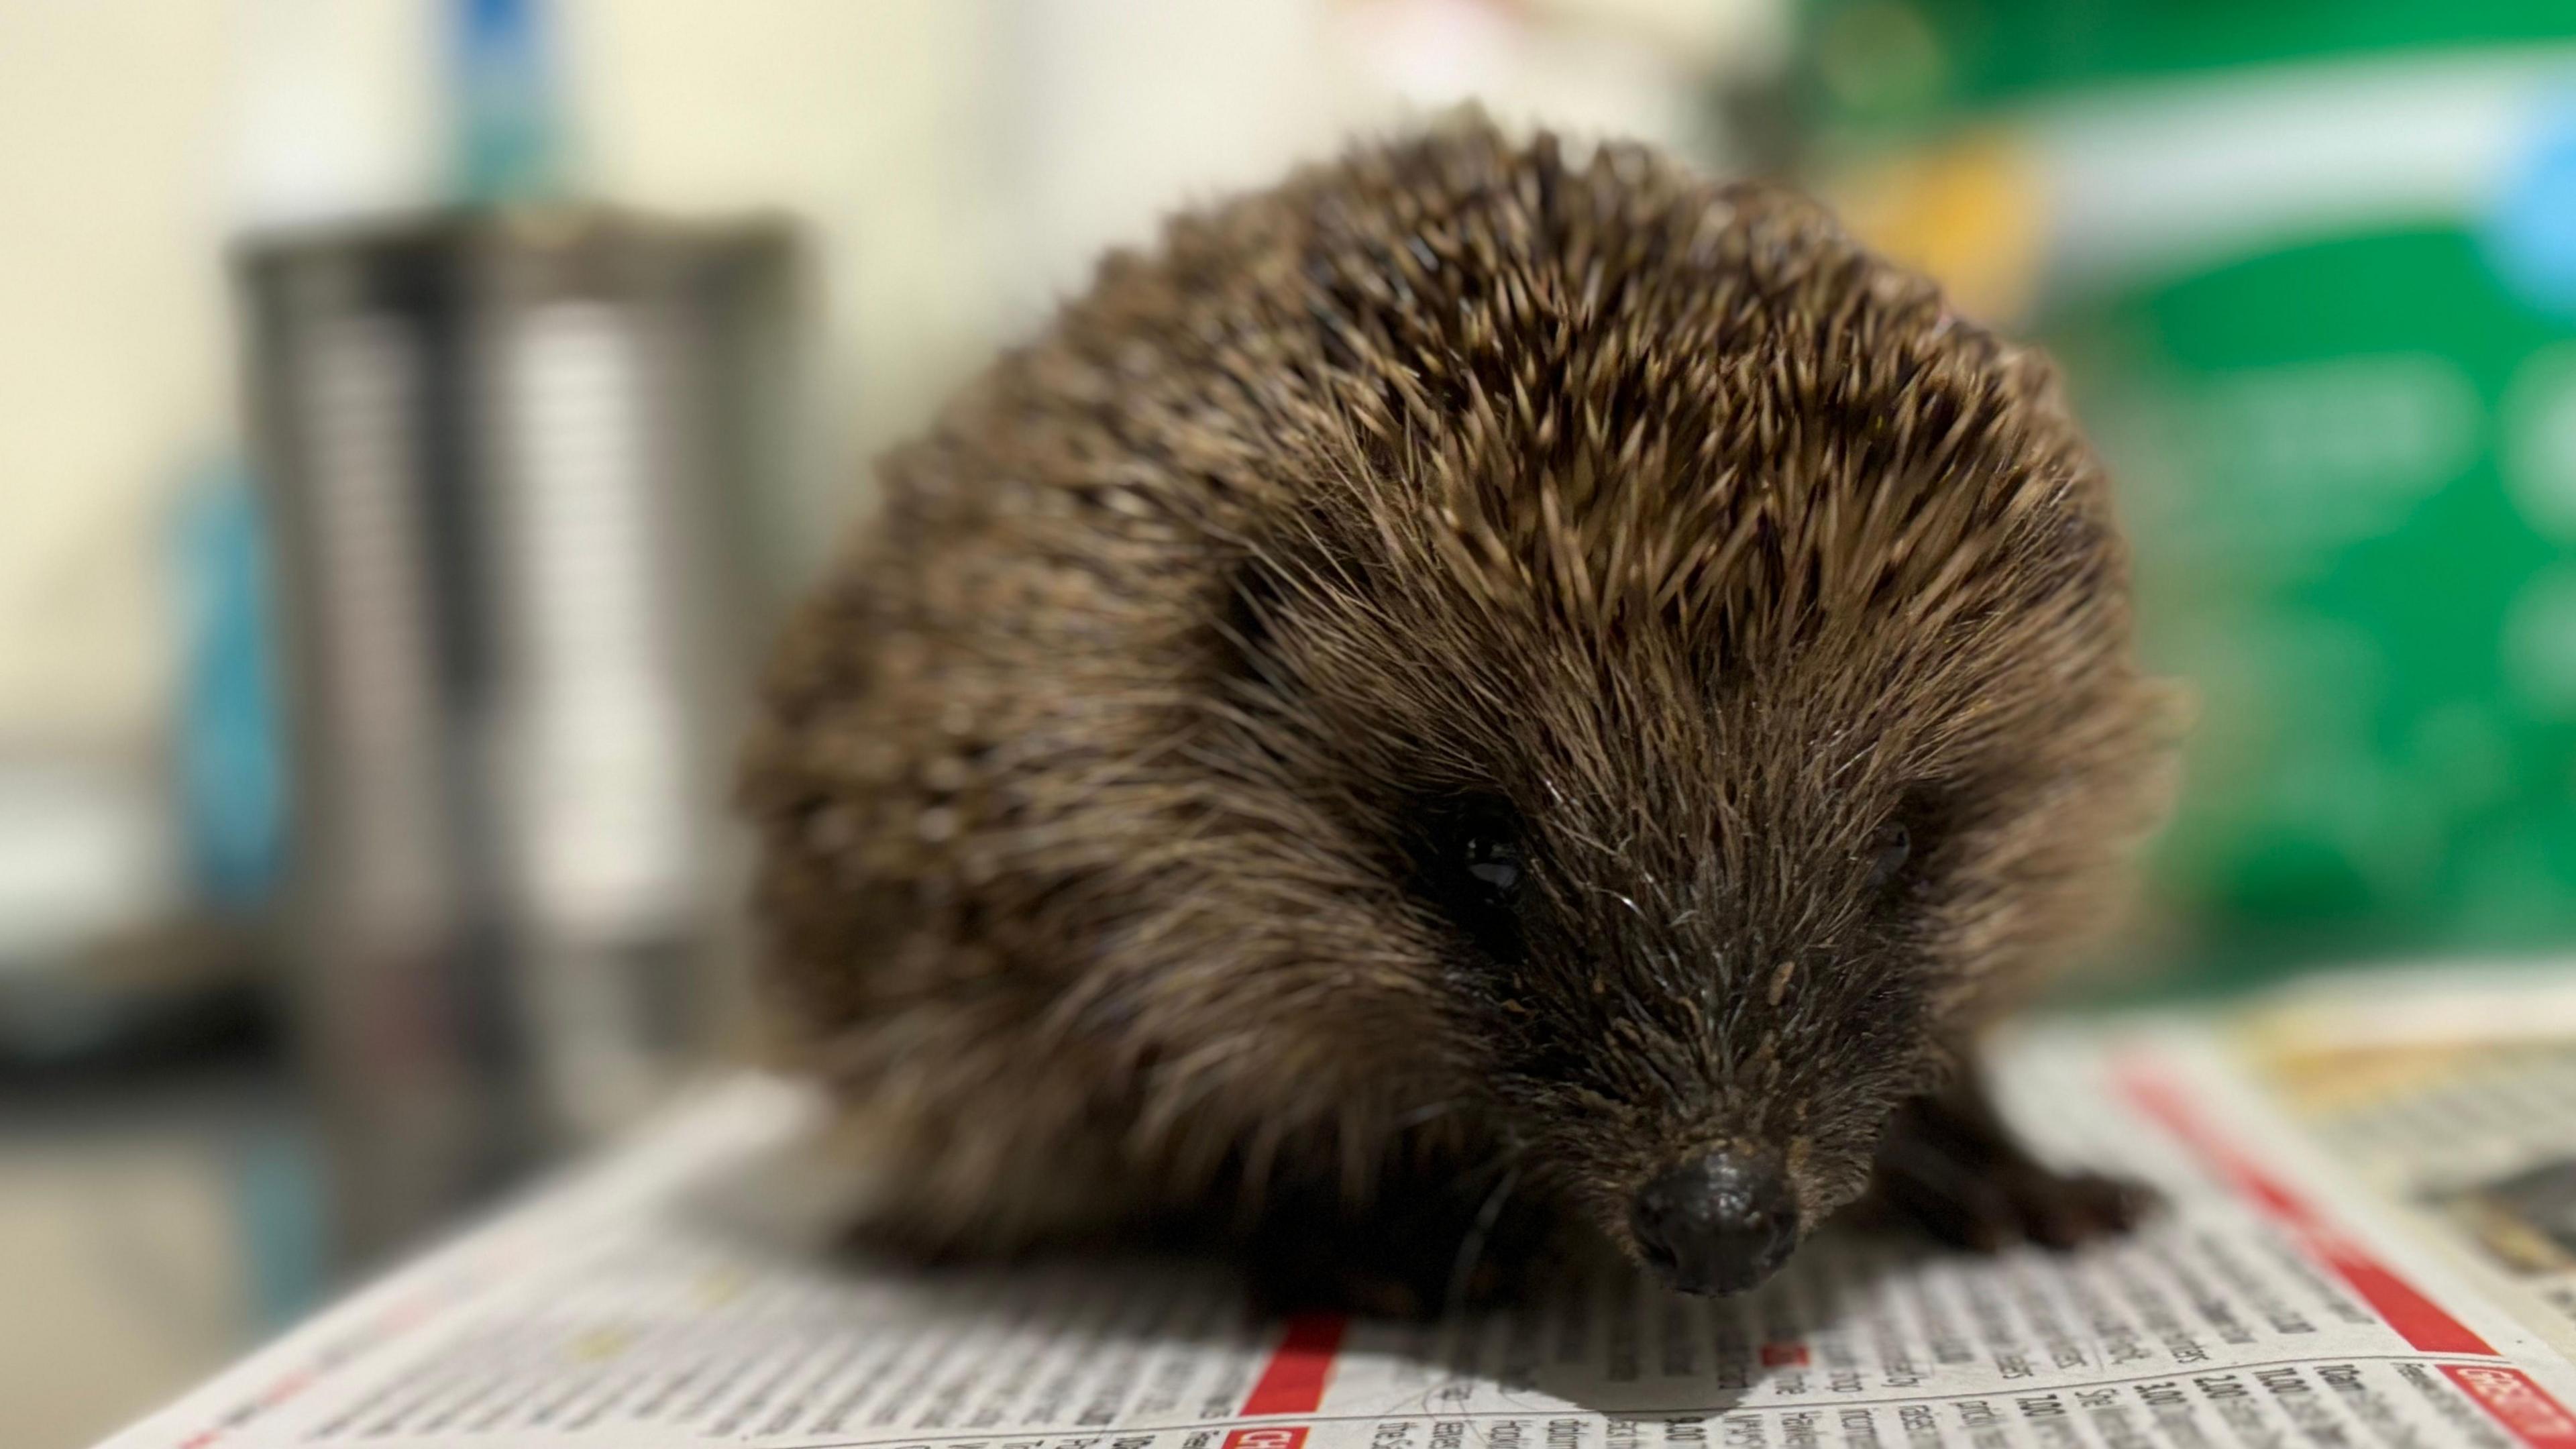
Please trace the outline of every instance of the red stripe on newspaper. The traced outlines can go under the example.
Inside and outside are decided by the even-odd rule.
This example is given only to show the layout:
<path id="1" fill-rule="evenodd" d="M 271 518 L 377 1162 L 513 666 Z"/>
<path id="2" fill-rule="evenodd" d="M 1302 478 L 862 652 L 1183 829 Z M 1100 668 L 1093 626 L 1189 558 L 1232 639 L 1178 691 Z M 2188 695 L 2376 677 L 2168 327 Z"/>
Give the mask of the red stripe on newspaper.
<path id="1" fill-rule="evenodd" d="M 2444 1374 L 2517 1437 L 2535 1449 L 2576 1449 L 2576 1419 L 2521 1370 L 2503 1365 L 2437 1365 Z"/>
<path id="2" fill-rule="evenodd" d="M 2132 1101 L 2298 1236 L 2302 1242 L 2412 1346 L 2422 1352 L 2494 1356 L 2492 1346 L 2327 1223 L 2314 1208 L 2249 1159 L 2210 1126 L 2167 1078 L 2134 1060 L 2120 1070 L 2122 1086 Z"/>
<path id="3" fill-rule="evenodd" d="M 1222 1449 L 1302 1449 L 1309 1432 L 1307 1425 L 1275 1425 L 1231 1431 L 1223 1442 Z"/>
<path id="4" fill-rule="evenodd" d="M 1284 1338 L 1268 1360 L 1240 1411 L 1239 1416 L 1309 1413 L 1319 1408 L 1325 1385 L 1346 1330 L 1347 1320 L 1338 1314 L 1306 1314 L 1289 1317 Z M 1267 1431 L 1239 1431 L 1227 1440 L 1226 1449 L 1297 1449 L 1306 1432 L 1301 1428 L 1293 1430 L 1296 1438 L 1282 1443 L 1237 1444 L 1241 1435 Z"/>

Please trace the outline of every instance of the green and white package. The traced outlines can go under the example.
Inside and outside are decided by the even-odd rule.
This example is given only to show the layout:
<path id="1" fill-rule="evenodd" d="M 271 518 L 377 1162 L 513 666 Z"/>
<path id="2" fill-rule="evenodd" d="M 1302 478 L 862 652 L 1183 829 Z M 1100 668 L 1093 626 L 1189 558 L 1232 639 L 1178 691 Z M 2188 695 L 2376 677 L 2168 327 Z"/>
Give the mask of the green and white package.
<path id="1" fill-rule="evenodd" d="M 1806 52 L 1826 178 L 1863 234 L 1943 275 L 1965 307 L 2047 341 L 2117 475 L 2138 546 L 2141 618 L 2153 662 L 2196 682 L 2202 702 L 2181 812 L 2157 859 L 2158 918 L 2186 932 L 2177 949 L 2245 971 L 2312 957 L 2529 950 L 2576 944 L 2576 43 L 2576 5 L 2467 0 L 2439 7 L 2360 0 L 2220 6 L 2164 0 L 1866 0 L 1810 6 Z"/>

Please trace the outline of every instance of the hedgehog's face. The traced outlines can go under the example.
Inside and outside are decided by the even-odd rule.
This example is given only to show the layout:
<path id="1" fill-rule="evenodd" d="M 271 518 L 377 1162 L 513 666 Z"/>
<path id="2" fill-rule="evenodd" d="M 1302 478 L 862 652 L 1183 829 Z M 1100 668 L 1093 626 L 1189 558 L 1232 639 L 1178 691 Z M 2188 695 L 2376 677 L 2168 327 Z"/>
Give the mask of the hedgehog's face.
<path id="1" fill-rule="evenodd" d="M 1957 906 L 1974 863 L 1935 791 L 1857 787 L 1800 803 L 1799 789 L 1760 792 L 1713 763 L 1696 770 L 1656 770 L 1610 799 L 1559 794 L 1548 780 L 1454 793 L 1421 803 L 1401 830 L 1405 884 L 1462 1026 L 1483 1045 L 1494 1104 L 1543 1176 L 1644 1265 L 1685 1291 L 1732 1292 L 1761 1282 L 1809 1230 L 1863 1191 L 1873 1151 L 1897 1104 L 1934 1084 Z"/>
<path id="2" fill-rule="evenodd" d="M 2148 758 L 2143 689 L 2126 660 L 2124 616 L 2098 562 L 2052 570 L 2046 549 L 2108 549 L 2100 534 L 2038 518 L 1953 627 L 1923 628 L 1921 600 L 1865 591 L 1846 611 L 1717 640 L 1694 620 L 1636 610 L 1592 620 L 1543 585 L 1502 593 L 1434 564 L 1360 566 L 1375 544 L 1314 538 L 1322 561 L 1263 584 L 1259 684 L 1271 756 L 1320 807 L 1353 872 L 1388 884 L 1364 894 L 1383 939 L 1405 942 L 1452 1028 L 1441 1042 L 1536 1179 L 1676 1288 L 1735 1292 L 1764 1280 L 1804 1235 L 1865 1191 L 1880 1139 L 1901 1103 L 1938 1085 L 1982 992 L 2066 949 L 2087 925 L 2135 827 Z"/>

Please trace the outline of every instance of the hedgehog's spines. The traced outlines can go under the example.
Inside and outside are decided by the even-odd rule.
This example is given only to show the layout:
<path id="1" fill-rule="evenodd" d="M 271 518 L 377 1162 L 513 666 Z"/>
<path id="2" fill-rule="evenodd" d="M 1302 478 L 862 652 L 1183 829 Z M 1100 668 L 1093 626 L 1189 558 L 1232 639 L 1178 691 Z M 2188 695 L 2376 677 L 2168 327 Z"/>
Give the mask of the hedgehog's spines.
<path id="1" fill-rule="evenodd" d="M 1006 358 L 881 470 L 887 507 L 781 643 L 743 794 L 761 837 L 767 974 L 823 1065 L 873 1106 L 910 1166 L 899 1211 L 964 1243 L 1004 1244 L 1268 1185 L 1274 1170 L 1353 1192 L 1375 1163 L 1509 1158 L 1530 1186 L 1618 1229 L 1612 1202 L 1657 1157 L 1721 1133 L 1785 1135 L 1811 1206 L 1846 1198 L 1868 1168 L 1858 1145 L 1979 1021 L 2055 969 L 2101 917 L 2124 843 L 2151 819 L 2163 724 L 2130 655 L 2125 568 L 2104 482 L 2043 362 L 1947 312 L 1931 285 L 1871 258 L 1808 203 L 1765 185 L 1710 186 L 1636 146 L 1515 145 L 1473 118 L 1302 171 L 1280 187 L 1174 220 L 1154 251 L 1115 253 L 1042 336 Z M 1413 875 L 1457 798 L 1507 806 L 1536 881 L 1518 965 L 1482 963 Z M 1949 793 L 1930 876 L 1891 901 L 1861 883 L 1871 834 L 1932 786 Z"/>

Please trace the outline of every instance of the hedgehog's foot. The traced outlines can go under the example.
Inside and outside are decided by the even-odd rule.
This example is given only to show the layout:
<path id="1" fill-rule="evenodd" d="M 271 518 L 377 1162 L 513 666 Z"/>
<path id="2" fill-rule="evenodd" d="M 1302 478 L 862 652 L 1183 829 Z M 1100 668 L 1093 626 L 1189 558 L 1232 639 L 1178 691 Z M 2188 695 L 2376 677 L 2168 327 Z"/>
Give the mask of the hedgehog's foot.
<path id="1" fill-rule="evenodd" d="M 2143 1184 L 2087 1172 L 2061 1172 L 2034 1159 L 1998 1114 L 1980 1084 L 1972 1082 L 1947 1092 L 1917 1099 L 1903 1108 L 1879 1151 L 1872 1194 L 1881 1215 L 1907 1220 L 1950 1245 L 1991 1252 L 2024 1241 L 2065 1249 L 2130 1230 L 2156 1207 L 2157 1197 Z"/>
<path id="2" fill-rule="evenodd" d="M 1383 1189 L 1375 1209 L 1348 1213 L 1317 1198 L 1292 1197 L 1275 1203 L 1242 1247 L 1255 1308 L 1274 1315 L 1325 1310 L 1420 1322 L 1515 1301 L 1530 1287 L 1547 1255 L 1548 1226 L 1541 1214 L 1502 1191 L 1474 1193 L 1408 1185 Z"/>

